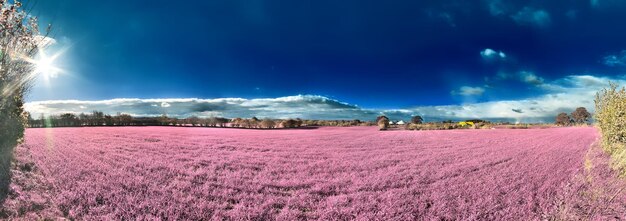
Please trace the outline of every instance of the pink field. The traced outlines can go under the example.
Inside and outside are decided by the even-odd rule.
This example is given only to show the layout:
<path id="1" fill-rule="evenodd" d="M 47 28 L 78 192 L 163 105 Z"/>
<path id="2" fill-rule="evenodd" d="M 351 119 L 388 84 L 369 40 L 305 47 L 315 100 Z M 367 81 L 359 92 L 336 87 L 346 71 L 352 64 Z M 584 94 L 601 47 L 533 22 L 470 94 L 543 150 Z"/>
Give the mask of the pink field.
<path id="1" fill-rule="evenodd" d="M 198 128 L 148 127 L 106 128 L 91 128 L 29 129 L 26 134 L 26 143 L 17 150 L 30 155 L 24 158 L 33 162 L 51 186 L 54 204 L 62 216 L 87 220 L 100 219 L 218 219 L 287 220 L 310 219 L 339 220 L 351 219 L 366 220 L 431 220 L 435 219 L 508 220 L 533 220 L 553 217 L 558 211 L 563 189 L 583 167 L 584 156 L 599 135 L 593 127 L 513 130 L 393 131 L 382 132 L 373 127 L 325 128 L 306 130 L 253 130 Z"/>

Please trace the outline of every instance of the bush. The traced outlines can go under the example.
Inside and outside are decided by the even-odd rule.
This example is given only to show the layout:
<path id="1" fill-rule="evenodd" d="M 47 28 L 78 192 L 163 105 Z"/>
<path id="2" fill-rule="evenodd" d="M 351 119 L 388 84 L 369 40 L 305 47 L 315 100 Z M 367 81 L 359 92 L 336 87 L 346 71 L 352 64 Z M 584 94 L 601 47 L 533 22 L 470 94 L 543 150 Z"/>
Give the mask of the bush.
<path id="1" fill-rule="evenodd" d="M 475 126 L 473 122 L 459 122 L 458 124 L 460 128 L 474 128 L 474 126 Z"/>
<path id="2" fill-rule="evenodd" d="M 626 151 L 625 147 L 626 141 L 626 92 L 624 88 L 618 89 L 617 84 L 611 83 L 609 87 L 597 92 L 595 100 L 595 113 L 594 118 L 602 135 L 602 145 L 605 151 L 612 155 L 613 159 L 613 166 L 618 169 L 624 172 L 626 161 Z"/>

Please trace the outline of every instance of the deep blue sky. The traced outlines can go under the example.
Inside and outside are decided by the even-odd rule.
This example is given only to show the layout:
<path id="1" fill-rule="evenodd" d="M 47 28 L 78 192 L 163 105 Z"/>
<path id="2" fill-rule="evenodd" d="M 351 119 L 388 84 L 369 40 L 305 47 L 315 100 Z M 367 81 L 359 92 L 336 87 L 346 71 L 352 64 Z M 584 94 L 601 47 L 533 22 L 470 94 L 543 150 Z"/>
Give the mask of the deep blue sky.
<path id="1" fill-rule="evenodd" d="M 618 55 L 626 46 L 626 26 L 620 24 L 626 20 L 626 3 L 609 0 L 577 1 L 508 1 L 504 0 L 472 1 L 262 1 L 255 0 L 128 1 L 38 0 L 33 11 L 44 22 L 53 22 L 54 36 L 59 43 L 55 48 L 71 46 L 58 63 L 68 73 L 51 80 L 50 84 L 37 84 L 29 101 L 69 99 L 94 100 L 117 98 L 162 98 L 277 97 L 300 94 L 321 95 L 370 108 L 387 108 L 522 99 L 540 95 L 544 92 L 519 81 L 521 73 L 529 73 L 545 82 L 555 81 L 569 75 L 585 74 L 617 77 L 623 73 L 623 65 L 605 65 L 607 56 Z M 506 58 L 481 56 L 481 52 L 488 48 L 506 53 Z M 463 86 L 481 88 L 482 92 L 475 94 L 458 93 Z"/>

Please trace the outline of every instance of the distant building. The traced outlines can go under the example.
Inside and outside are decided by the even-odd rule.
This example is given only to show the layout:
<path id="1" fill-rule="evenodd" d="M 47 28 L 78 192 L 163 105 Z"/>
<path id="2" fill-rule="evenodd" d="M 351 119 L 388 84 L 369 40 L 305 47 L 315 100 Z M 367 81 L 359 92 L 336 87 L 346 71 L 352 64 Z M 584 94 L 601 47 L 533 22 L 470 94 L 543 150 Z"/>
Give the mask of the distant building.
<path id="1" fill-rule="evenodd" d="M 404 125 L 405 123 L 405 122 L 401 120 L 396 123 L 396 124 L 400 125 Z"/>

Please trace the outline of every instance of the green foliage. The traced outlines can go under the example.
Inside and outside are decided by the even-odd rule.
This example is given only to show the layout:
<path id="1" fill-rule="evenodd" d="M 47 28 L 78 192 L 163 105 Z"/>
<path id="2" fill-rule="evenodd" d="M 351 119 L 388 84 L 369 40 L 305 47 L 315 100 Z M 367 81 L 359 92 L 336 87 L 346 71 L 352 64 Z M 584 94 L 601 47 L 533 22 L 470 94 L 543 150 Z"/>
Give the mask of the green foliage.
<path id="1" fill-rule="evenodd" d="M 626 92 L 624 88 L 619 88 L 615 83 L 610 83 L 609 87 L 601 90 L 596 94 L 595 103 L 595 107 L 596 111 L 594 117 L 596 123 L 602 134 L 602 145 L 605 151 L 611 154 L 613 159 L 613 165 L 615 168 L 626 172 L 626 152 L 625 148 L 626 140 Z"/>

